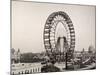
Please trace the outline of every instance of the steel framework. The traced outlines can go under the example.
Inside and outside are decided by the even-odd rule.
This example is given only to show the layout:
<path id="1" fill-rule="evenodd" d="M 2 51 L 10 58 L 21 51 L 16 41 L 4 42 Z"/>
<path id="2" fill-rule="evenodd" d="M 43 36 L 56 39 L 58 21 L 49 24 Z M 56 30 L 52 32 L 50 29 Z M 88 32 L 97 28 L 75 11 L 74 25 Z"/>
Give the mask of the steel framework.
<path id="1" fill-rule="evenodd" d="M 44 41 L 44 46 L 46 50 L 47 54 L 49 57 L 53 55 L 51 54 L 55 53 L 53 52 L 56 51 L 56 45 L 55 36 L 56 28 L 59 22 L 61 22 L 66 30 L 67 39 L 69 47 L 69 50 L 66 52 L 69 52 L 69 56 L 73 55 L 74 50 L 75 46 L 75 33 L 73 24 L 70 18 L 66 13 L 62 11 L 57 11 L 59 12 L 54 12 L 47 18 L 44 29 L 44 35 L 43 33 L 44 39 L 43 37 Z"/>

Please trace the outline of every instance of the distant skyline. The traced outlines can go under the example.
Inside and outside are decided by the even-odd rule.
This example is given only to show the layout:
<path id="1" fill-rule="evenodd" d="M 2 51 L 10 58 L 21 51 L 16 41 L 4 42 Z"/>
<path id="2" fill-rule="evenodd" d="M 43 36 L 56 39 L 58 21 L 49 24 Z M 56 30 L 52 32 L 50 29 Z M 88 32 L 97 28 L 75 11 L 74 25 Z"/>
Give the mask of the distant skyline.
<path id="1" fill-rule="evenodd" d="M 75 50 L 82 50 L 84 48 L 86 51 L 90 45 L 94 46 L 95 48 L 95 6 L 89 6 L 77 5 L 57 4 L 41 3 L 27 2 L 13 1 L 12 4 L 12 48 L 15 48 L 13 49 L 18 50 L 18 47 L 21 51 L 22 52 L 31 52 L 33 53 L 45 51 L 43 39 L 43 32 L 45 23 L 49 15 L 53 13 L 53 12 L 62 11 L 66 12 L 70 17 L 73 23 L 75 30 L 75 35 L 76 41 Z M 61 30 L 59 26 L 58 28 L 62 33 L 63 31 L 63 30 L 61 31 Z"/>

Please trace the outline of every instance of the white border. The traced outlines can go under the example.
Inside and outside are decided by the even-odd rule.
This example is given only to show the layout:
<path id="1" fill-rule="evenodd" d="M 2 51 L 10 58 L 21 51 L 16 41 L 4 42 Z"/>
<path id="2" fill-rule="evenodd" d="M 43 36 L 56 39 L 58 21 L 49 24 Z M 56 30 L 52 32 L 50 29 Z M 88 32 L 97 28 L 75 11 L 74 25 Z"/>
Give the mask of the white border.
<path id="1" fill-rule="evenodd" d="M 10 0 L 0 0 L 0 75 L 11 75 L 9 74 L 10 68 Z M 72 74 L 82 75 L 86 75 L 84 74 L 89 75 L 87 74 L 92 75 L 98 75 L 99 73 L 99 68 L 100 64 L 99 66 L 100 60 L 99 61 L 100 53 L 99 55 L 100 51 L 100 47 L 99 45 L 100 37 L 99 33 L 100 31 L 99 27 L 100 29 L 100 24 L 99 20 L 100 14 L 100 9 L 99 11 L 100 7 L 100 3 L 99 0 L 35 0 L 37 1 L 48 2 L 63 3 L 79 4 L 83 4 L 87 5 L 85 4 L 92 5 L 96 5 L 97 9 L 96 15 L 97 13 L 97 19 L 96 17 L 97 21 L 96 30 L 97 34 L 96 39 L 97 44 L 96 42 L 97 45 L 96 46 L 97 50 L 96 48 L 97 54 L 97 69 L 95 70 L 79 71 L 62 72 L 54 73 L 41 73 L 41 75 L 44 74 L 44 75 L 48 75 L 53 74 L 51 75 L 59 74 L 57 75 L 63 74 L 65 75 L 66 74 L 74 75 Z M 34 0 L 30 0 L 28 1 L 32 1 Z"/>

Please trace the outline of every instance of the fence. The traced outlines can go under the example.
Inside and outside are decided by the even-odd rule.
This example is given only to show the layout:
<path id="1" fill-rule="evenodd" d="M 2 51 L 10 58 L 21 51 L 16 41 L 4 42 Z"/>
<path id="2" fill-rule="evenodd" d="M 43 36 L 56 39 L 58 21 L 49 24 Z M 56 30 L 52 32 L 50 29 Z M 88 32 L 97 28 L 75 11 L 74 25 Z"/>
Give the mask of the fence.
<path id="1" fill-rule="evenodd" d="M 16 75 L 23 74 L 30 74 L 37 73 L 41 72 L 41 68 L 32 68 L 30 69 L 26 69 L 25 71 L 25 69 L 18 71 L 12 71 L 12 75 Z"/>

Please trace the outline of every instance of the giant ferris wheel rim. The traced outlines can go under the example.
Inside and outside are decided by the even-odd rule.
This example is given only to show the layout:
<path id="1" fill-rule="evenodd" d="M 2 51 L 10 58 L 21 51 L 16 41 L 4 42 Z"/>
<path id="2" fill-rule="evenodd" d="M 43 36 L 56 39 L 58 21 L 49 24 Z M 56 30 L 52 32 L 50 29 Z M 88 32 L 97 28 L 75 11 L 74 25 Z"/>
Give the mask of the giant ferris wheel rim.
<path id="1" fill-rule="evenodd" d="M 52 22 L 55 17 L 56 16 L 60 15 L 61 16 L 64 18 L 66 23 L 67 23 L 69 28 L 71 40 L 70 38 L 71 42 L 70 43 L 70 49 L 73 50 L 74 50 L 75 46 L 75 33 L 72 21 L 71 20 L 67 13 L 66 13 L 62 11 L 57 11 L 59 12 L 54 12 L 51 14 L 49 16 L 46 21 L 44 29 L 44 33 L 43 36 L 44 44 L 46 51 L 53 49 L 51 48 L 50 37 L 50 29 L 52 28 L 51 25 Z M 48 36 L 44 36 L 47 34 L 48 34 Z M 45 41 L 47 39 L 49 41 Z M 48 45 L 45 44 L 49 43 L 48 44 Z M 57 26 L 57 25 L 56 24 L 56 26 Z M 46 32 L 47 32 L 47 33 L 46 34 Z M 55 32 L 54 31 L 54 33 L 55 33 Z"/>

